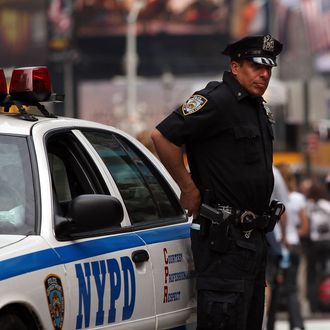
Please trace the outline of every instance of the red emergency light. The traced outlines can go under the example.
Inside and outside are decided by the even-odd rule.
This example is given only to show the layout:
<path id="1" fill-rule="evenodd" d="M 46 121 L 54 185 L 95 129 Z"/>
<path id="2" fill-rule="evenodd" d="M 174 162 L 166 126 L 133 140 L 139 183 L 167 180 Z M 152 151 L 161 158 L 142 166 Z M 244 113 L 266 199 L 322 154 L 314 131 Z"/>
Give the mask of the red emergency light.
<path id="1" fill-rule="evenodd" d="M 9 93 L 12 99 L 24 102 L 40 102 L 49 101 L 52 91 L 50 76 L 47 67 L 24 67 L 22 68 L 17 68 L 13 70 L 11 79 L 10 84 Z"/>
<path id="2" fill-rule="evenodd" d="M 0 101 L 3 101 L 7 95 L 8 91 L 7 90 L 7 84 L 5 76 L 3 69 L 0 68 Z"/>

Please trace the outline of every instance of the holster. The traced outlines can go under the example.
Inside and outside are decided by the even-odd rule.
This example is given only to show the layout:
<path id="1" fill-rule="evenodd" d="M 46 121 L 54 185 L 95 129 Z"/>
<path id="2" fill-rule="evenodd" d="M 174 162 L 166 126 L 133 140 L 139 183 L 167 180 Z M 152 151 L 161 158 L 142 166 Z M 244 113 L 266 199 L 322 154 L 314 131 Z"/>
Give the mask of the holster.
<path id="1" fill-rule="evenodd" d="M 209 241 L 209 245 L 210 249 L 216 252 L 221 253 L 225 253 L 228 249 L 230 243 L 229 232 L 229 224 L 226 220 L 221 223 L 212 223 L 210 227 Z"/>
<path id="2" fill-rule="evenodd" d="M 208 237 L 209 241 L 209 245 L 210 249 L 219 253 L 223 253 L 227 251 L 230 242 L 228 234 L 229 234 L 229 223 L 228 219 L 224 219 L 222 212 L 208 205 L 203 203 L 200 209 L 200 234 L 204 237 Z"/>

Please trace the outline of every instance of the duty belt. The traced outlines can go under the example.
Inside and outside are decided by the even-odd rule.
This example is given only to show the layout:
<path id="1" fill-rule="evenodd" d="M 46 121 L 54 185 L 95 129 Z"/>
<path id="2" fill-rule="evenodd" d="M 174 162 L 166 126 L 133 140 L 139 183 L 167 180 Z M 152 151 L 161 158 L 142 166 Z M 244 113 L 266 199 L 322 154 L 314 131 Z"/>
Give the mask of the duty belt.
<path id="1" fill-rule="evenodd" d="M 248 210 L 244 211 L 235 209 L 229 206 L 225 206 L 217 204 L 215 208 L 223 214 L 223 218 L 224 220 L 228 219 L 228 221 L 238 227 L 243 231 L 246 238 L 250 237 L 252 231 L 255 229 L 265 230 L 268 226 L 270 221 L 270 214 L 266 213 L 259 215 L 253 212 Z"/>
<path id="2" fill-rule="evenodd" d="M 283 204 L 277 200 L 273 200 L 270 205 L 268 212 L 264 212 L 261 216 L 251 211 L 247 210 L 246 211 L 238 210 L 229 206 L 226 206 L 219 204 L 212 206 L 206 204 L 202 204 L 200 210 L 200 215 L 205 218 L 209 220 L 214 224 L 224 222 L 231 223 L 237 226 L 244 232 L 248 239 L 253 229 L 259 229 L 267 231 L 272 231 L 276 223 L 284 212 L 285 208 Z"/>

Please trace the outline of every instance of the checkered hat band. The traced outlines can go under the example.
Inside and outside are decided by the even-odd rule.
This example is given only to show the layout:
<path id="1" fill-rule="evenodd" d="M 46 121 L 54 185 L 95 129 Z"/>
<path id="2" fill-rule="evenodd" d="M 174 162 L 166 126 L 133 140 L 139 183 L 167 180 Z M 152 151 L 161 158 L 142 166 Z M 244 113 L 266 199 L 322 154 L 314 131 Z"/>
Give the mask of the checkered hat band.
<path id="1" fill-rule="evenodd" d="M 273 59 L 264 57 L 254 57 L 252 58 L 253 62 L 258 63 L 264 65 L 271 66 L 275 66 L 277 65 L 275 61 Z"/>

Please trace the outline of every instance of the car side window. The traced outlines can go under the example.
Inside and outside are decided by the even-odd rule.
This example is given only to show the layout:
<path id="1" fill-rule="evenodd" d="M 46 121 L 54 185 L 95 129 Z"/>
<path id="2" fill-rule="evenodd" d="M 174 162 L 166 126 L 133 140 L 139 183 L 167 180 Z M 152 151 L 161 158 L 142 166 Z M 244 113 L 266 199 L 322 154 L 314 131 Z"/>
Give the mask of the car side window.
<path id="1" fill-rule="evenodd" d="M 71 132 L 62 132 L 50 136 L 47 140 L 47 148 L 48 158 L 52 181 L 54 196 L 56 203 L 57 214 L 63 216 L 67 215 L 71 201 L 78 196 L 86 194 L 110 194 L 97 170 L 92 167 L 93 161 L 89 159 L 84 149 Z"/>
<path id="2" fill-rule="evenodd" d="M 84 131 L 83 133 L 96 150 L 104 162 L 117 185 L 123 199 L 132 224 L 151 224 L 172 221 L 181 221 L 185 219 L 185 215 L 175 194 L 169 185 L 162 176 L 149 159 L 129 141 L 117 134 L 113 134 L 99 131 Z"/>
<path id="3" fill-rule="evenodd" d="M 0 227 L 0 234 L 22 234 L 20 235 L 34 234 L 36 230 L 36 215 L 34 189 L 31 161 L 27 140 L 22 137 L 0 135 L 0 140 Z"/>

